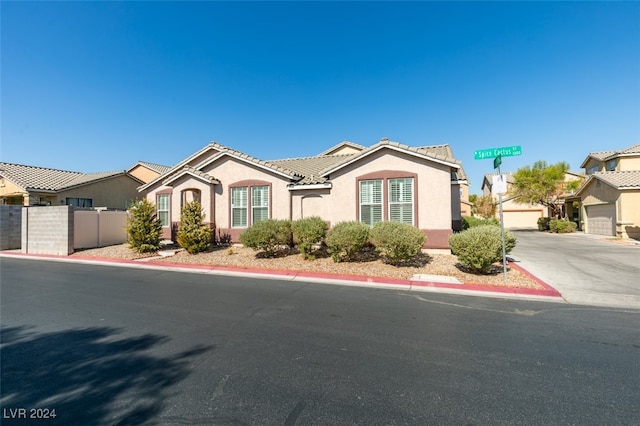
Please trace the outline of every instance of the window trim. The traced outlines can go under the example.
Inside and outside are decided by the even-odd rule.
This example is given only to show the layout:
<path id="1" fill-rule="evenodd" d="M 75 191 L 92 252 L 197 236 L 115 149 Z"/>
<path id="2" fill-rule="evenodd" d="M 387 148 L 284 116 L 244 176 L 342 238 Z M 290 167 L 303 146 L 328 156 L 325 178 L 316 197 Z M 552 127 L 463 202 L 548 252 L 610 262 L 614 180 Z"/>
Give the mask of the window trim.
<path id="1" fill-rule="evenodd" d="M 160 214 L 162 212 L 167 212 L 167 225 L 162 225 L 163 228 L 167 228 L 171 227 L 171 193 L 163 193 L 156 193 L 156 212 L 158 219 L 162 222 Z M 167 197 L 167 206 L 166 210 L 160 208 L 160 197 Z"/>

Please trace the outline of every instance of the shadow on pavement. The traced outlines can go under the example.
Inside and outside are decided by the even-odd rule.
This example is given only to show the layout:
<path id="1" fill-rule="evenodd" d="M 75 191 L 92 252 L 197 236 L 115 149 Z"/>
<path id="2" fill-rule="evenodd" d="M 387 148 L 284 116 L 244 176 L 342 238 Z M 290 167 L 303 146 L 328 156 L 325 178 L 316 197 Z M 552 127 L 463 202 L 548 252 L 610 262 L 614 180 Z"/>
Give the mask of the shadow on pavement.
<path id="1" fill-rule="evenodd" d="M 34 421 L 49 424 L 80 425 L 121 424 L 136 425 L 150 423 L 161 411 L 172 387 L 187 377 L 190 371 L 189 366 L 193 358 L 213 349 L 213 347 L 199 347 L 167 357 L 157 357 L 148 351 L 169 340 L 167 337 L 149 334 L 136 337 L 117 338 L 120 329 L 100 327 L 45 333 L 32 333 L 28 327 L 3 327 L 0 332 L 1 342 L 1 401 L 3 414 L 2 424 L 12 423 L 7 415 L 16 415 L 16 409 L 25 408 L 29 417 L 31 409 L 55 409 L 56 419 L 37 420 L 33 419 L 15 419 L 17 424 L 30 424 Z"/>

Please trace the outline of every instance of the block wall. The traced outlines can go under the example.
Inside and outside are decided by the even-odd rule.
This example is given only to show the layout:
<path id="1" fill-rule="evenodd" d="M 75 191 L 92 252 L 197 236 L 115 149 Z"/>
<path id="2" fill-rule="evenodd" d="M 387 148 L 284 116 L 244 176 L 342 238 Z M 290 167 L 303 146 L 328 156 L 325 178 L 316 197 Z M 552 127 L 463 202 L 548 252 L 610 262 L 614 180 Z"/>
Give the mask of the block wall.
<path id="1" fill-rule="evenodd" d="M 39 207 L 31 206 L 22 209 L 22 234 L 21 249 L 22 253 L 39 254 L 68 255 L 73 253 L 74 233 L 74 218 L 72 206 L 49 206 Z"/>
<path id="2" fill-rule="evenodd" d="M 22 210 L 22 206 L 16 205 L 0 205 L 0 250 L 21 249 L 21 232 Z"/>

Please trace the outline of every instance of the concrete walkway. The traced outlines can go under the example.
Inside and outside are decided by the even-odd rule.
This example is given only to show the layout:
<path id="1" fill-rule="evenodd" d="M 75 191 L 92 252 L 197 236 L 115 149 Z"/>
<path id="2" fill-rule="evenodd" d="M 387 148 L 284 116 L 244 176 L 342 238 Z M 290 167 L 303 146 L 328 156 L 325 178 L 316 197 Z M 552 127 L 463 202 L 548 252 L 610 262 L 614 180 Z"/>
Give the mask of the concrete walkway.
<path id="1" fill-rule="evenodd" d="M 515 248 L 510 256 L 516 263 L 549 284 L 560 292 L 566 301 L 573 304 L 640 309 L 640 245 L 633 241 L 614 240 L 608 237 L 585 234 L 581 232 L 569 234 L 556 234 L 524 230 L 514 232 L 518 240 Z"/>

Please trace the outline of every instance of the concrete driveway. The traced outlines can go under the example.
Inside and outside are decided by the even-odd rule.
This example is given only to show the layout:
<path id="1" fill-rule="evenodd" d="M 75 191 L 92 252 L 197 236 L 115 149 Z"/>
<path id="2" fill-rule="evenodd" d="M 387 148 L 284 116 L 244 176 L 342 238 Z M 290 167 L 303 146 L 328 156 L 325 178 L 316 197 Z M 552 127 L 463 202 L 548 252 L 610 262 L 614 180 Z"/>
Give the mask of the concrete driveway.
<path id="1" fill-rule="evenodd" d="M 536 230 L 519 230 L 514 232 L 518 240 L 515 248 L 509 257 L 529 271 L 558 290 L 568 303 L 577 304 L 640 309 L 640 245 L 613 241 L 607 238 L 580 233 L 566 234 L 555 234 L 540 232 Z"/>

